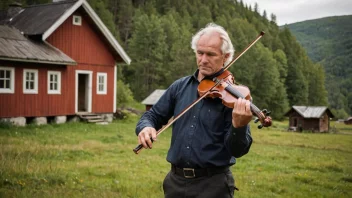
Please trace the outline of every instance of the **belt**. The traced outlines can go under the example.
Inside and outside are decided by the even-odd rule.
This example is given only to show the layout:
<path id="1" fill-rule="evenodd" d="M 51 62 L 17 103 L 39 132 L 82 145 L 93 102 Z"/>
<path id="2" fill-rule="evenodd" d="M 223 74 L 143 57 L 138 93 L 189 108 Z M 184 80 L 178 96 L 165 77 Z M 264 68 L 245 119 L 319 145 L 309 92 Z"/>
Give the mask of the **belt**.
<path id="1" fill-rule="evenodd" d="M 206 176 L 214 176 L 212 175 L 223 173 L 228 171 L 229 170 L 229 166 L 220 167 L 206 168 L 196 168 L 198 169 L 190 168 L 181 168 L 174 166 L 176 165 L 171 165 L 171 171 L 177 175 L 181 176 L 185 178 L 194 178 Z"/>

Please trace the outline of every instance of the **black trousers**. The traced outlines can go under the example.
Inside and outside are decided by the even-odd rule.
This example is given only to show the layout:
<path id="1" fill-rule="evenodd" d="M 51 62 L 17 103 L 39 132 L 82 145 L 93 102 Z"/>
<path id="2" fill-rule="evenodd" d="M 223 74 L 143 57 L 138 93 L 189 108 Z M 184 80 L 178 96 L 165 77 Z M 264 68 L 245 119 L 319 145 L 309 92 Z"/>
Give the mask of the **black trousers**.
<path id="1" fill-rule="evenodd" d="M 174 172 L 170 171 L 166 176 L 163 183 L 163 187 L 165 198 L 233 198 L 234 196 L 235 183 L 234 178 L 231 171 L 229 169 L 227 172 L 223 173 L 216 174 L 211 176 L 207 176 L 195 178 L 185 178 L 181 176 L 175 174 Z"/>

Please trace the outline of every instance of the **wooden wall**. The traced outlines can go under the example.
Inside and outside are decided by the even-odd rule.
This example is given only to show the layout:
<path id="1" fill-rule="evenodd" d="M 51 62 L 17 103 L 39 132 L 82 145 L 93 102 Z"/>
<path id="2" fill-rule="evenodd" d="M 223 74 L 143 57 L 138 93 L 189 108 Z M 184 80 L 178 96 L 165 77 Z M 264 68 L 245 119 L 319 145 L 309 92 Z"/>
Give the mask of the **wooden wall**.
<path id="1" fill-rule="evenodd" d="M 74 91 L 70 89 L 70 84 L 66 81 L 62 81 L 61 88 L 61 95 L 53 94 L 48 94 L 47 87 L 47 71 L 61 71 L 61 75 L 62 79 L 66 79 L 68 77 L 67 66 L 62 66 L 31 63 L 23 63 L 5 62 L 1 61 L 0 65 L 5 66 L 15 67 L 15 93 L 11 94 L 8 93 L 0 94 L 0 117 L 30 117 L 39 116 L 70 115 L 74 114 L 74 100 L 67 100 L 67 98 L 74 98 Z M 38 69 L 38 94 L 27 94 L 23 93 L 23 69 Z"/>
<path id="2" fill-rule="evenodd" d="M 299 130 L 301 126 L 302 130 L 317 132 L 328 132 L 329 130 L 329 117 L 326 112 L 323 114 L 322 118 L 303 118 L 300 114 L 295 111 L 293 111 L 289 116 L 289 126 L 292 127 L 297 127 L 297 130 Z"/>

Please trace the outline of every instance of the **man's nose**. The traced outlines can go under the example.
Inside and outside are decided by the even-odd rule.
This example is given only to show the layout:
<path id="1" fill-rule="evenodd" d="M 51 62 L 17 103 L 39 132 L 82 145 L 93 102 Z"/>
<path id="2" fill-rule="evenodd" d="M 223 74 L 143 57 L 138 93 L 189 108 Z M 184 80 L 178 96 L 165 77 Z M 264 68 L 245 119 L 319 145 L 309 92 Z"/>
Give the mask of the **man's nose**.
<path id="1" fill-rule="evenodd" d="M 201 55 L 200 60 L 203 64 L 204 63 L 208 62 L 208 58 L 206 54 L 202 54 L 204 55 Z"/>

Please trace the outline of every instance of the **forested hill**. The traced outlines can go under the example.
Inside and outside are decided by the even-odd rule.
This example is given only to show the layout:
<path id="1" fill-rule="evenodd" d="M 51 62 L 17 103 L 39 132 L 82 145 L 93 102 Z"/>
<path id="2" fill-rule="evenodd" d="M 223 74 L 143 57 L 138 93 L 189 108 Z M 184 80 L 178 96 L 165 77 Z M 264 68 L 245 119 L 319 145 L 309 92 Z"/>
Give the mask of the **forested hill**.
<path id="1" fill-rule="evenodd" d="M 328 100 L 331 107 L 338 110 L 336 113 L 342 117 L 347 117 L 347 114 L 352 115 L 352 21 L 352 15 L 340 16 L 328 17 L 319 19 L 300 22 L 287 25 L 287 26 L 293 34 L 306 50 L 310 58 L 315 62 L 322 64 L 326 72 L 326 87 L 328 91 Z"/>
<path id="2" fill-rule="evenodd" d="M 272 118 L 281 119 L 291 105 L 327 105 L 327 93 L 324 84 L 325 80 L 324 71 L 321 65 L 313 63 L 288 29 L 280 30 L 276 23 L 276 18 L 273 14 L 269 16 L 265 11 L 259 13 L 257 5 L 252 7 L 244 5 L 242 1 L 230 0 L 105 0 L 87 0 L 123 46 L 132 60 L 131 66 L 120 65 L 119 78 L 129 85 L 135 99 L 141 101 L 153 91 L 158 88 L 167 88 L 174 81 L 183 76 L 192 74 L 197 68 L 194 53 L 191 49 L 190 44 L 192 35 L 209 23 L 214 22 L 224 27 L 228 32 L 234 44 L 237 54 L 245 48 L 261 31 L 265 31 L 264 37 L 256 44 L 230 68 L 237 82 L 246 85 L 250 88 L 254 103 L 260 108 L 265 108 L 272 111 Z M 50 2 L 49 0 L 20 0 L 24 4 L 32 4 Z M 9 0 L 3 0 L 1 7 L 5 7 Z"/>

